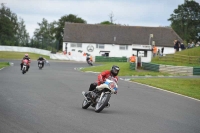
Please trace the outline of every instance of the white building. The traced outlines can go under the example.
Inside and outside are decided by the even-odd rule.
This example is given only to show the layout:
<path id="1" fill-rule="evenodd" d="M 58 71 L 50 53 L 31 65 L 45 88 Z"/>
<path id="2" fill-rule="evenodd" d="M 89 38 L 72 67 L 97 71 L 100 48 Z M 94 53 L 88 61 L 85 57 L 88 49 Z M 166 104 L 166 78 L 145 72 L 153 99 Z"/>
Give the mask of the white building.
<path id="1" fill-rule="evenodd" d="M 88 53 L 94 56 L 98 56 L 121 57 L 129 57 L 133 54 L 141 57 L 142 62 L 150 62 L 152 57 L 152 44 L 154 44 L 160 49 L 164 46 L 164 54 L 174 53 L 173 42 L 176 39 L 182 41 L 182 40 L 175 32 L 172 28 L 160 27 L 148 27 L 130 26 L 108 25 L 98 25 L 75 23 L 65 23 L 63 42 L 63 51 L 67 51 L 67 53 L 71 52 L 71 55 L 80 56 L 84 53 Z"/>

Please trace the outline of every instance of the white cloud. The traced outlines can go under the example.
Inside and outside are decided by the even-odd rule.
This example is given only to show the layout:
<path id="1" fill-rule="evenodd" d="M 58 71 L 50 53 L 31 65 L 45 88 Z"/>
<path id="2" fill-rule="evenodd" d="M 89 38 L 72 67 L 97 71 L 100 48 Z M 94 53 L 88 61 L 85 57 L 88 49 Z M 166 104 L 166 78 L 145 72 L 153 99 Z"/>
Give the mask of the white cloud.
<path id="1" fill-rule="evenodd" d="M 38 27 L 37 23 L 42 21 L 43 18 L 47 19 L 49 22 L 58 21 L 61 17 L 65 15 L 72 14 L 76 15 L 87 21 L 87 23 L 92 24 L 99 23 L 103 21 L 109 21 L 109 16 L 112 12 L 114 15 L 114 22 L 117 23 L 124 24 L 132 26 L 169 26 L 171 22 L 167 21 L 167 20 L 173 12 L 179 5 L 184 3 L 184 0 L 166 0 L 168 1 L 162 0 L 158 1 L 158 0 L 126 0 L 5 0 L 5 2 L 0 2 L 1 3 L 6 3 L 6 6 L 10 8 L 12 12 L 16 13 L 18 17 L 24 19 L 27 29 L 32 37 L 34 30 Z"/>

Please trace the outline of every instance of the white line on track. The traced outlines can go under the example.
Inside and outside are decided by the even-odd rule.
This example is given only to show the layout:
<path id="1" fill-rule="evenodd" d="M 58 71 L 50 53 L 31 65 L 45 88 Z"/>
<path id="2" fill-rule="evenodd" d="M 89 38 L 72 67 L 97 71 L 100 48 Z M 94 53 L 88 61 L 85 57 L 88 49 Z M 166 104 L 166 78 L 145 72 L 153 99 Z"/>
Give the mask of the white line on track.
<path id="1" fill-rule="evenodd" d="M 0 70 L 4 69 L 4 67 L 0 69 Z"/>
<path id="2" fill-rule="evenodd" d="M 125 79 L 119 78 L 122 80 L 134 83 L 142 85 L 156 89 L 170 93 L 181 96 L 191 99 L 195 100 L 200 102 L 200 100 L 187 96 L 173 92 L 159 88 L 148 85 L 136 82 L 132 81 L 129 80 L 131 79 Z"/>

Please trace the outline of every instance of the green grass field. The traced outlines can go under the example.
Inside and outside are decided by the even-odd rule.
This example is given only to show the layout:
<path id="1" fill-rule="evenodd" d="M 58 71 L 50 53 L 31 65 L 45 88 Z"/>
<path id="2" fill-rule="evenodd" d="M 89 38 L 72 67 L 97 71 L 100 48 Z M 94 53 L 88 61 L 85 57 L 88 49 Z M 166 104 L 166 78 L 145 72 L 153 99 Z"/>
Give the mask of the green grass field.
<path id="1" fill-rule="evenodd" d="M 156 57 L 152 59 L 151 63 L 167 65 L 182 66 L 183 66 L 200 67 L 200 47 L 196 47 L 188 49 L 178 52 L 177 52 L 174 54 L 166 55 L 166 57 L 161 57 L 163 58 Z M 193 60 L 199 61 L 198 62 L 197 64 L 197 62 L 193 62 Z"/>
<path id="2" fill-rule="evenodd" d="M 0 59 L 22 59 L 27 52 L 14 52 L 4 51 L 0 51 Z M 39 56 L 42 56 L 47 59 L 50 59 L 50 57 L 45 55 L 43 55 L 32 53 L 28 53 L 30 58 L 34 60 L 35 60 L 39 58 Z"/>
<path id="3" fill-rule="evenodd" d="M 158 72 L 148 71 L 140 69 L 136 70 L 130 70 L 129 65 L 130 65 L 129 62 L 106 62 L 102 63 L 96 63 L 99 64 L 103 64 L 103 65 L 91 67 L 89 67 L 81 69 L 81 71 L 88 71 L 101 72 L 105 70 L 110 70 L 112 66 L 112 65 L 116 65 L 120 67 L 119 77 L 120 76 L 130 76 L 134 75 L 141 76 L 149 75 L 154 76 L 163 75 L 165 76 L 170 75 L 170 74 Z"/>
<path id="4" fill-rule="evenodd" d="M 177 55 L 181 54 L 180 55 L 195 56 L 199 56 L 200 58 L 200 46 L 198 47 L 196 47 L 188 49 L 178 52 L 175 53 L 175 56 L 177 53 Z"/>
<path id="5" fill-rule="evenodd" d="M 0 69 L 4 67 L 10 66 L 9 65 L 9 63 L 7 62 L 0 62 Z"/>
<path id="6" fill-rule="evenodd" d="M 199 89 L 200 83 L 200 78 L 198 79 L 187 79 L 175 78 L 177 79 L 171 78 L 150 78 L 146 79 L 134 79 L 133 81 L 142 83 L 161 88 L 161 89 L 168 90 L 174 92 L 191 97 L 198 99 L 200 99 L 200 87 Z M 81 71 L 88 71 L 101 72 L 105 70 L 110 70 L 112 66 L 113 65 L 117 65 L 120 67 L 120 71 L 119 76 L 134 76 L 132 75 L 143 76 L 148 75 L 155 76 L 162 75 L 166 76 L 170 74 L 157 72 L 147 71 L 139 69 L 135 71 L 129 69 L 129 63 L 127 62 L 103 62 L 101 63 L 95 63 L 96 65 L 100 65 L 98 66 L 89 67 L 85 68 L 82 68 Z M 15 52 L 4 52 L 0 51 L 0 59 L 22 59 L 25 53 Z M 38 54 L 28 53 L 31 59 L 37 59 L 40 55 Z M 5 67 L 9 65 L 8 63 L 3 62 L 1 63 L 0 64 L 0 68 Z M 47 56 L 43 56 L 44 58 L 49 59 L 49 57 Z M 190 52 L 194 52 L 191 48 Z M 168 61 L 169 65 L 171 64 Z M 186 53 L 188 54 L 187 50 Z M 198 48 L 197 51 L 198 53 Z M 181 53 L 180 51 L 179 54 Z M 170 62 L 173 63 L 175 62 Z"/>
<path id="7" fill-rule="evenodd" d="M 132 79 L 132 81 L 141 83 L 149 85 L 160 88 L 166 90 L 170 91 L 187 96 L 198 99 L 200 100 L 200 78 L 196 79 L 189 79 L 173 78 L 149 78 L 147 79 Z"/>

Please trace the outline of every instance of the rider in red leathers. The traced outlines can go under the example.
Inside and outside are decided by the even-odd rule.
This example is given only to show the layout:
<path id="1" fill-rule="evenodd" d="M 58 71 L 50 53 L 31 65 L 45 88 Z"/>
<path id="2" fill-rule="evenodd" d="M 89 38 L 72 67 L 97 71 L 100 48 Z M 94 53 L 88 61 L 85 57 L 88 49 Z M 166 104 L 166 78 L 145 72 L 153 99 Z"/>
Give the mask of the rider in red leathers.
<path id="1" fill-rule="evenodd" d="M 117 76 L 119 71 L 119 67 L 115 66 L 113 66 L 111 70 L 108 70 L 104 71 L 98 75 L 98 76 L 97 84 L 99 85 L 105 82 L 106 79 L 109 79 L 109 77 L 113 77 L 117 80 L 115 81 L 118 81 L 118 77 Z"/>
<path id="2" fill-rule="evenodd" d="M 104 83 L 106 79 L 111 79 L 111 77 L 114 78 L 116 83 L 118 82 L 118 78 L 117 76 L 119 72 L 120 68 L 118 66 L 114 65 L 113 65 L 111 69 L 112 70 L 108 70 L 101 72 L 98 76 L 98 78 L 96 82 L 90 84 L 89 91 L 90 92 L 85 92 L 84 94 L 87 99 L 90 100 L 91 95 L 97 91 L 99 91 L 95 88 L 98 86 Z M 110 105 L 109 102 L 106 106 L 107 107 L 111 106 Z M 115 95 L 117 92 L 116 90 Z"/>
<path id="3" fill-rule="evenodd" d="M 111 69 L 112 70 L 106 70 L 102 72 L 98 75 L 98 78 L 96 82 L 90 84 L 89 91 L 95 91 L 96 87 L 104 83 L 106 79 L 110 79 L 110 77 L 112 77 L 116 80 L 116 84 L 118 81 L 118 77 L 117 76 L 119 72 L 120 68 L 118 66 L 114 65 L 113 65 Z M 87 95 L 91 92 L 86 92 L 85 95 L 87 98 Z"/>
<path id="4" fill-rule="evenodd" d="M 23 60 L 26 60 L 24 59 L 28 60 L 29 64 L 28 62 L 27 72 L 28 71 L 30 67 L 30 63 L 31 61 L 28 55 L 29 54 L 25 54 L 25 56 L 24 56 L 20 65 L 21 65 L 21 69 L 22 71 L 23 64 Z"/>

